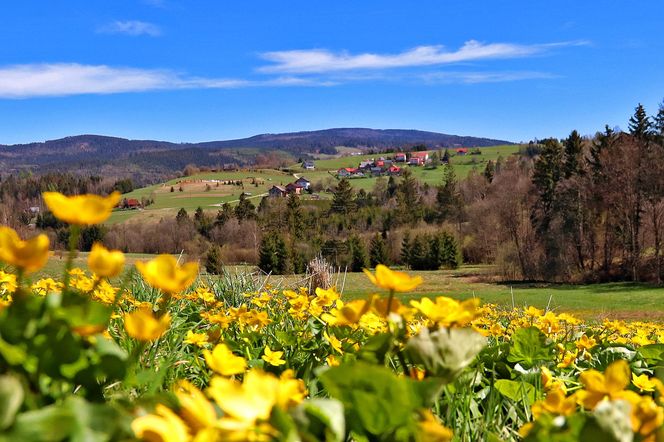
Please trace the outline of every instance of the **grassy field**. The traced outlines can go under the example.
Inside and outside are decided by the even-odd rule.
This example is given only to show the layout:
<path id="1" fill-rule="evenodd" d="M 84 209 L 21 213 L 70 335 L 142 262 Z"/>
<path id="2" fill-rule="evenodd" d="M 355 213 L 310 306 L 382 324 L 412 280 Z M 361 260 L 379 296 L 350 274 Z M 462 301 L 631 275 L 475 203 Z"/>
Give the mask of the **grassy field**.
<path id="1" fill-rule="evenodd" d="M 243 192 L 250 193 L 250 197 L 256 205 L 273 185 L 285 185 L 295 180 L 293 174 L 304 177 L 313 182 L 323 182 L 327 186 L 334 186 L 337 181 L 335 174 L 340 167 L 356 167 L 360 161 L 376 157 L 381 155 L 358 155 L 332 157 L 315 161 L 316 171 L 305 171 L 297 164 L 292 165 L 289 172 L 267 169 L 261 169 L 253 171 L 237 171 L 201 173 L 190 177 L 175 179 L 164 183 L 135 190 L 122 198 L 151 198 L 155 203 L 142 210 L 116 210 L 108 221 L 109 224 L 120 223 L 130 220 L 139 220 L 143 222 L 157 221 L 164 216 L 174 216 L 181 207 L 191 213 L 199 207 L 209 211 L 217 211 L 224 202 L 235 203 Z M 495 161 L 501 156 L 505 158 L 518 152 L 518 146 L 508 145 L 481 148 L 482 155 L 452 156 L 452 164 L 459 179 L 465 177 L 474 169 L 482 172 L 489 160 Z M 410 167 L 415 177 L 422 182 L 434 185 L 439 184 L 442 179 L 443 168 L 429 169 L 422 167 Z M 352 186 L 357 189 L 371 190 L 374 186 L 377 178 L 351 179 Z M 230 180 L 243 182 L 241 186 L 213 182 L 213 180 L 226 181 Z M 322 192 L 320 198 L 329 199 L 330 195 Z"/>
<path id="2" fill-rule="evenodd" d="M 491 268 L 487 266 L 465 266 L 453 271 L 408 271 L 409 274 L 421 276 L 425 282 L 412 293 L 397 295 L 404 302 L 414 298 L 443 295 L 458 299 L 479 298 L 485 303 L 493 303 L 503 306 L 515 306 L 519 307 L 531 305 L 541 308 L 548 308 L 557 312 L 568 311 L 586 317 L 600 319 L 605 317 L 664 321 L 664 288 L 645 284 L 625 283 L 612 283 L 580 285 L 543 284 L 521 283 L 502 283 L 488 282 Z M 343 291 L 344 299 L 354 299 L 378 292 L 363 273 L 341 273 L 334 279 L 339 291 Z M 306 281 L 302 275 L 287 275 L 266 277 L 257 276 L 261 284 L 268 283 L 274 287 L 289 288 L 296 288 L 301 285 L 306 286 Z M 64 267 L 65 256 L 56 254 L 49 261 L 46 267 L 36 274 L 33 279 L 44 277 L 59 277 Z M 258 275 L 255 267 L 243 266 L 228 266 L 226 270 L 232 273 L 252 272 Z M 152 255 L 140 254 L 126 254 L 128 268 L 138 260 L 150 259 Z M 87 253 L 80 253 L 75 262 L 76 267 L 86 268 Z"/>

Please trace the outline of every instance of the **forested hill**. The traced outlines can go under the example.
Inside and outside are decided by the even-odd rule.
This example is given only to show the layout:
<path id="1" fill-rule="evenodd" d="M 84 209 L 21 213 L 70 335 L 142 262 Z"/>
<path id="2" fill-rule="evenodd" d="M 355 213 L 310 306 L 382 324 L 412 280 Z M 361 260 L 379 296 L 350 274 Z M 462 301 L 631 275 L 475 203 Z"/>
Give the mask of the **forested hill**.
<path id="1" fill-rule="evenodd" d="M 304 132 L 259 135 L 243 139 L 194 143 L 178 143 L 150 140 L 130 140 L 122 138 L 94 135 L 80 135 L 42 142 L 14 145 L 0 145 L 0 173 L 10 173 L 26 170 L 35 172 L 75 170 L 84 173 L 107 174 L 130 176 L 144 182 L 182 170 L 188 163 L 203 166 L 263 164 L 292 163 L 293 159 L 320 152 L 331 153 L 337 145 L 369 149 L 399 148 L 422 144 L 429 147 L 486 146 L 510 143 L 502 140 L 452 135 L 412 130 L 346 128 Z"/>
<path id="2" fill-rule="evenodd" d="M 512 143 L 508 141 L 468 136 L 462 136 L 415 130 L 390 129 L 348 128 L 335 128 L 323 130 L 276 134 L 263 134 L 243 139 L 207 142 L 198 144 L 199 146 L 219 148 L 238 147 L 250 147 L 280 149 L 301 152 L 315 152 L 323 148 L 340 146 L 376 148 L 401 147 L 418 144 L 423 144 L 429 147 L 442 147 L 463 146 L 467 147 L 488 146 Z"/>

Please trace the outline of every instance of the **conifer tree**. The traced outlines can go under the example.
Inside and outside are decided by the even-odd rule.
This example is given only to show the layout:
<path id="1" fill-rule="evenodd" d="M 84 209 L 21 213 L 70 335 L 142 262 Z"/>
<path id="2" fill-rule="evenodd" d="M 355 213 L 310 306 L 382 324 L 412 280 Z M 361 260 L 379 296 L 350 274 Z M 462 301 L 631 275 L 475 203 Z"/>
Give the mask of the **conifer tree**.
<path id="1" fill-rule="evenodd" d="M 437 214 L 440 221 L 443 221 L 457 217 L 462 205 L 461 198 L 458 188 L 458 182 L 453 167 L 449 164 L 444 166 L 445 170 L 443 176 L 442 184 L 438 186 L 436 198 L 437 206 Z"/>
<path id="2" fill-rule="evenodd" d="M 241 221 L 255 218 L 255 206 L 249 199 L 248 200 L 243 192 L 240 196 L 238 204 L 235 208 L 234 212 L 237 219 Z"/>
<path id="3" fill-rule="evenodd" d="M 346 215 L 350 214 L 355 208 L 353 188 L 348 180 L 344 178 L 339 181 L 333 193 L 333 198 L 330 210 L 335 213 Z"/>
<path id="4" fill-rule="evenodd" d="M 635 110 L 634 115 L 630 118 L 628 127 L 631 134 L 638 139 L 645 140 L 649 138 L 653 135 L 652 129 L 653 125 L 646 113 L 645 109 L 642 104 L 639 103 Z"/>
<path id="5" fill-rule="evenodd" d="M 488 183 L 492 183 L 495 173 L 495 165 L 493 161 L 494 160 L 489 160 L 486 165 L 483 174 Z"/>
<path id="6" fill-rule="evenodd" d="M 398 184 L 396 196 L 397 200 L 397 217 L 399 222 L 403 224 L 415 224 L 422 218 L 423 210 L 422 203 L 418 191 L 418 182 L 410 170 L 406 170 L 403 175 L 399 184 Z"/>
<path id="7" fill-rule="evenodd" d="M 303 234 L 303 222 L 301 206 L 300 201 L 298 196 L 294 194 L 290 194 L 288 197 L 287 206 L 287 224 L 289 233 L 295 238 L 301 238 Z"/>
<path id="8" fill-rule="evenodd" d="M 388 255 L 387 246 L 381 234 L 377 233 L 372 239 L 370 245 L 370 263 L 371 267 L 375 267 L 376 265 L 381 264 L 388 265 Z"/>
<path id="9" fill-rule="evenodd" d="M 565 178 L 569 178 L 580 173 L 581 171 L 581 157 L 583 145 L 583 140 L 577 131 L 573 130 L 568 138 L 564 142 L 564 160 L 563 171 Z"/>
<path id="10" fill-rule="evenodd" d="M 350 267 L 351 271 L 356 272 L 361 272 L 363 268 L 367 268 L 369 263 L 369 259 L 367 255 L 366 249 L 361 239 L 356 236 L 351 236 L 348 241 L 348 245 L 351 257 Z"/>
<path id="11" fill-rule="evenodd" d="M 184 208 L 180 208 L 176 216 L 176 220 L 178 224 L 182 224 L 184 222 L 189 221 L 189 217 L 187 212 Z"/>
<path id="12" fill-rule="evenodd" d="M 213 244 L 208 250 L 205 257 L 205 268 L 207 273 L 217 275 L 222 273 L 223 269 L 223 264 L 221 256 L 221 250 L 219 246 Z"/>
<path id="13" fill-rule="evenodd" d="M 259 263 L 258 265 L 261 270 L 266 273 L 276 273 L 279 265 L 278 258 L 276 254 L 276 250 L 274 238 L 271 234 L 266 234 L 262 239 L 259 248 Z"/>
<path id="14" fill-rule="evenodd" d="M 400 256 L 400 260 L 401 264 L 405 266 L 409 266 L 410 262 L 411 250 L 411 241 L 410 232 L 406 231 L 404 234 L 401 244 Z"/>

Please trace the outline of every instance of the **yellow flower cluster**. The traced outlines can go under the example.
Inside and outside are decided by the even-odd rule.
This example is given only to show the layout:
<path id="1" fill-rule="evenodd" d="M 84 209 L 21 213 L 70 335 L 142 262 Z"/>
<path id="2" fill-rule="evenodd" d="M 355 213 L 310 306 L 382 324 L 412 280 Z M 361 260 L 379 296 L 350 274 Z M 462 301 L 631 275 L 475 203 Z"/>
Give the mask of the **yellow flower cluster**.
<path id="1" fill-rule="evenodd" d="M 196 441 L 202 442 L 219 440 L 234 441 L 267 441 L 277 434 L 268 421 L 275 406 L 286 410 L 298 404 L 304 400 L 306 393 L 303 382 L 294 378 L 292 371 L 286 371 L 279 377 L 257 370 L 250 370 L 244 377 L 243 382 L 223 377 L 213 377 L 205 394 L 187 381 L 180 381 L 174 390 L 179 404 L 175 411 L 161 404 L 157 405 L 155 413 L 138 416 L 132 423 L 132 428 L 137 437 L 146 440 L 181 442 Z M 220 417 L 214 406 L 215 404 L 223 413 Z M 214 405 L 208 398 L 214 400 Z"/>

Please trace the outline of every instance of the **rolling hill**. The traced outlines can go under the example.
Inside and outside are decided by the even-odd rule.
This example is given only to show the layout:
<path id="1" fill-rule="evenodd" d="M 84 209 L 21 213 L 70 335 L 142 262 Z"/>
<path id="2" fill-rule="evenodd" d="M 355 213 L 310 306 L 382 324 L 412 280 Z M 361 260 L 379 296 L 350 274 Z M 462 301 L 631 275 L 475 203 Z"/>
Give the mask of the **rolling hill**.
<path id="1" fill-rule="evenodd" d="M 35 143 L 12 145 L 0 145 L 0 172 L 11 173 L 27 170 L 38 173 L 45 172 L 72 171 L 117 176 L 130 176 L 138 182 L 156 182 L 159 178 L 179 172 L 188 164 L 211 167 L 252 165 L 264 158 L 289 164 L 295 158 L 303 157 L 320 152 L 331 152 L 337 145 L 365 149 L 400 148 L 424 143 L 429 148 L 459 146 L 488 146 L 511 143 L 503 140 L 453 135 L 415 130 L 351 128 L 337 128 L 316 131 L 275 134 L 264 134 L 242 139 L 193 143 L 176 143 L 152 140 L 131 140 L 122 138 L 96 135 L 81 135 Z"/>

